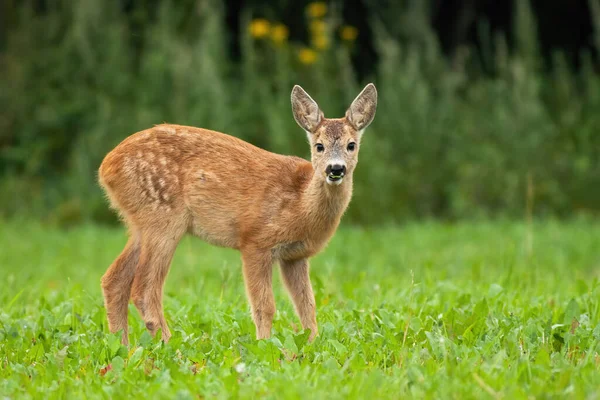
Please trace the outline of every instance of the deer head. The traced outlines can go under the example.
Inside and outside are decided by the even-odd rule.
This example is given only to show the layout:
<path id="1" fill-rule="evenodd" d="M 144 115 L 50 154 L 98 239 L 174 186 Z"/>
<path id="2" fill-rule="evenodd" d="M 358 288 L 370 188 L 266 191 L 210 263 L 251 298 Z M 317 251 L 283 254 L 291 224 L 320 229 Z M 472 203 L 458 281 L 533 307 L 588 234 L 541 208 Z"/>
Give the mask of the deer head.
<path id="1" fill-rule="evenodd" d="M 377 92 L 375 86 L 370 82 L 354 100 L 346 112 L 345 117 L 337 119 L 329 119 L 325 118 L 317 103 L 298 85 L 294 86 L 291 95 L 292 109 L 294 117 L 299 126 L 306 131 L 311 148 L 311 160 L 316 178 L 324 181 L 329 185 L 341 185 L 347 176 L 351 176 L 357 163 L 361 137 L 364 131 L 374 119 L 377 103 Z"/>

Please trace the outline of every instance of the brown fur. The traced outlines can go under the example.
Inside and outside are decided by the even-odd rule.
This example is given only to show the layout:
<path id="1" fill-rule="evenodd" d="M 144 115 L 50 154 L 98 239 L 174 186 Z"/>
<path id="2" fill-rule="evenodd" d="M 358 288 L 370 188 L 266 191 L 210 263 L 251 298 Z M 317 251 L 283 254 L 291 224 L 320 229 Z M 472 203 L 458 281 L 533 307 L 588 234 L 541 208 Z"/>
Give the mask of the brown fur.
<path id="1" fill-rule="evenodd" d="M 292 93 L 293 116 L 307 132 L 312 149 L 312 162 L 295 157 L 271 153 L 234 137 L 204 129 L 175 125 L 160 125 L 137 133 L 127 138 L 106 156 L 99 170 L 99 181 L 130 230 L 130 238 L 123 252 L 111 265 L 102 279 L 102 285 L 110 332 L 123 331 L 123 343 L 127 343 L 127 304 L 131 298 L 152 335 L 160 328 L 165 342 L 171 335 L 162 309 L 163 287 L 176 246 L 184 234 L 190 233 L 212 244 L 240 250 L 247 293 L 256 327 L 257 339 L 269 337 L 275 306 L 271 284 L 273 262 L 280 262 L 282 276 L 304 328 L 311 329 L 311 338 L 317 334 L 314 294 L 310 283 L 308 258 L 319 252 L 333 235 L 350 200 L 352 192 L 352 173 L 357 161 L 358 145 L 362 131 L 373 119 L 376 103 L 376 91 L 371 83 L 355 100 L 343 119 L 325 119 L 315 102 L 297 85 Z M 343 161 L 348 171 L 340 185 L 327 184 L 326 169 L 332 159 Z M 350 141 L 357 143 L 354 152 L 346 149 Z M 316 142 L 326 147 L 322 153 L 315 150 Z"/>

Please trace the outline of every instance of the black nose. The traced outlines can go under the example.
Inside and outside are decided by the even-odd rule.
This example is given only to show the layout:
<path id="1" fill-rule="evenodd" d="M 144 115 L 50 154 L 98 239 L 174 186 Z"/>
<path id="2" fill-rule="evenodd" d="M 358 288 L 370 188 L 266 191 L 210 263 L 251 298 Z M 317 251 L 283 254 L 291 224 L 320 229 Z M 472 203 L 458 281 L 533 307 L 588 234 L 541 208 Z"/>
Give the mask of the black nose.
<path id="1" fill-rule="evenodd" d="M 337 164 L 333 164 L 335 165 L 329 165 L 326 170 L 326 174 L 336 176 L 340 176 L 344 175 L 346 171 L 346 167 L 343 165 Z"/>

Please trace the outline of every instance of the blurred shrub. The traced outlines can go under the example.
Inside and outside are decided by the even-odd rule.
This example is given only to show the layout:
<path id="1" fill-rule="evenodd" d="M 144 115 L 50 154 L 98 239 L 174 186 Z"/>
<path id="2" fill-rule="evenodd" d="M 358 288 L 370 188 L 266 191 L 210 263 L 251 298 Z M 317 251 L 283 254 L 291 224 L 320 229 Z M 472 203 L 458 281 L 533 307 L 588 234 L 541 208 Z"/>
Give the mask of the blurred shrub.
<path id="1" fill-rule="evenodd" d="M 129 134 L 163 122 L 187 124 L 226 132 L 273 151 L 308 156 L 304 134 L 293 122 L 288 97 L 293 84 L 302 84 L 319 103 L 327 116 L 340 116 L 360 89 L 349 60 L 359 30 L 346 24 L 323 3 L 312 3 L 306 14 L 310 47 L 288 41 L 288 28 L 280 22 L 244 16 L 241 62 L 234 64 L 227 57 L 222 5 L 218 0 L 173 2 L 165 0 L 151 14 L 142 7 L 126 14 L 113 2 L 54 0 L 45 12 L 33 14 L 27 2 L 15 7 L 13 26 L 0 58 L 0 214 L 26 214 L 71 224 L 83 219 L 114 221 L 96 181 L 96 171 L 104 155 Z M 565 215 L 581 212 L 597 213 L 600 209 L 600 79 L 589 57 L 577 73 L 557 54 L 550 72 L 540 70 L 533 15 L 526 2 L 519 2 L 515 24 L 516 46 L 510 52 L 502 36 L 491 39 L 483 57 L 492 73 L 485 75 L 472 73 L 477 59 L 467 49 L 451 62 L 444 58 L 427 23 L 426 8 L 414 6 L 406 7 L 398 3 L 395 13 L 403 18 L 402 29 L 389 29 L 390 24 L 376 20 L 371 23 L 380 57 L 374 76 L 380 95 L 377 117 L 364 138 L 355 185 L 355 196 L 347 219 L 356 223 L 381 223 L 416 217 L 523 216 L 527 191 L 532 192 L 534 213 Z M 600 29 L 600 8 L 594 0 L 597 21 Z"/>

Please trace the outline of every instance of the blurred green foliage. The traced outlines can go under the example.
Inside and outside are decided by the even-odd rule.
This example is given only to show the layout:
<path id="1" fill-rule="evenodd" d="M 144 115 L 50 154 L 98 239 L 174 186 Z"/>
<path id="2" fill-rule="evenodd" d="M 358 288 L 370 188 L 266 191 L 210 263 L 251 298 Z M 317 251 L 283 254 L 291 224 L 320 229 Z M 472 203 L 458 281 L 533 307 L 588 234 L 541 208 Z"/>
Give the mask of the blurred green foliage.
<path id="1" fill-rule="evenodd" d="M 310 48 L 288 41 L 286 27 L 267 20 L 254 20 L 248 11 L 242 21 L 242 61 L 230 61 L 221 1 L 177 2 L 164 0 L 151 12 L 141 6 L 125 14 L 115 2 L 81 1 L 52 1 L 43 13 L 34 13 L 28 1 L 15 5 L 13 21 L 0 56 L 0 215 L 24 214 L 65 223 L 87 220 L 114 221 L 96 181 L 96 171 L 104 155 L 128 135 L 162 122 L 192 125 L 226 132 L 278 153 L 309 156 L 303 132 L 294 124 L 288 97 L 293 84 L 301 84 L 318 102 L 328 117 L 339 117 L 365 82 L 357 82 L 350 60 L 353 37 L 362 33 L 345 26 L 333 9 L 308 8 L 306 15 L 312 36 Z M 443 55 L 428 23 L 427 8 L 401 2 L 386 15 L 401 16 L 402 29 L 389 29 L 393 24 L 372 17 L 371 25 L 379 57 L 373 78 L 380 95 L 376 119 L 365 136 L 355 180 L 355 196 L 347 217 L 348 222 L 373 224 L 429 216 L 453 218 L 526 214 L 526 202 L 534 213 L 564 216 L 576 213 L 598 214 L 600 207 L 600 78 L 588 54 L 583 56 L 583 66 L 575 72 L 558 52 L 550 70 L 542 69 L 536 42 L 535 18 L 526 1 L 519 1 L 514 20 L 515 45 L 510 49 L 504 37 L 492 34 L 483 23 L 480 30 L 484 49 L 480 55 L 466 48 L 450 61 Z M 591 0 L 597 31 L 600 31 L 600 1 Z M 595 46 L 600 48 L 600 33 Z"/>

